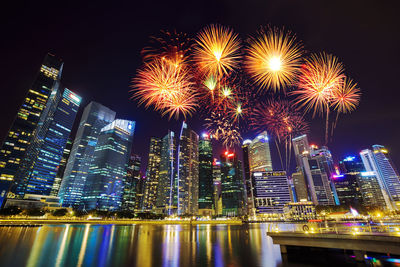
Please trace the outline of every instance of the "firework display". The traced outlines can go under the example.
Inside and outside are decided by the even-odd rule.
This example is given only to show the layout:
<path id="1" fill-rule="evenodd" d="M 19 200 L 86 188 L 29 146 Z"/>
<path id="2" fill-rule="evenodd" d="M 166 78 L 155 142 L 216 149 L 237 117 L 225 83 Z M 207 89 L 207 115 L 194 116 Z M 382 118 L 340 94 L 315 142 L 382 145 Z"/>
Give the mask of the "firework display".
<path id="1" fill-rule="evenodd" d="M 318 114 L 325 116 L 326 120 L 325 140 L 328 141 L 329 118 L 330 114 L 336 112 L 336 120 L 332 125 L 332 134 L 337 122 L 339 114 L 349 113 L 356 108 L 360 100 L 360 90 L 355 82 L 344 75 L 344 67 L 337 57 L 323 52 L 306 55 L 303 49 L 303 43 L 288 31 L 272 27 L 263 28 L 254 37 L 250 37 L 244 49 L 244 57 L 242 57 L 242 43 L 238 35 L 231 28 L 220 25 L 210 25 L 205 27 L 193 38 L 186 34 L 175 31 L 162 31 L 159 37 L 151 37 L 151 44 L 142 50 L 143 64 L 132 81 L 132 97 L 147 108 L 151 107 L 163 116 L 186 119 L 196 113 L 204 119 L 204 125 L 213 138 L 228 148 L 239 145 L 243 134 L 254 131 L 258 134 L 266 130 L 278 145 L 284 146 L 290 160 L 291 139 L 308 131 L 309 125 L 305 120 L 305 114 L 310 112 L 313 117 Z"/>
<path id="2" fill-rule="evenodd" d="M 274 90 L 283 90 L 287 87 L 293 84 L 299 71 L 302 61 L 301 57 L 303 53 L 302 50 L 302 44 L 296 40 L 294 36 L 281 30 L 274 28 L 270 28 L 261 30 L 258 36 L 251 39 L 247 52 L 245 63 L 246 68 L 249 74 L 259 86 L 259 90 L 272 88 Z"/>

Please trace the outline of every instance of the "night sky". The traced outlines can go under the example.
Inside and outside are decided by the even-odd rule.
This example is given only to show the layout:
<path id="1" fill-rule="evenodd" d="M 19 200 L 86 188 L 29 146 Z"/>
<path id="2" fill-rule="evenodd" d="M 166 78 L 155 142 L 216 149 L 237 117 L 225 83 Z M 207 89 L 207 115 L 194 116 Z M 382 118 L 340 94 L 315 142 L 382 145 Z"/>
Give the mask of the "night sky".
<path id="1" fill-rule="evenodd" d="M 163 118 L 158 113 L 139 107 L 130 98 L 130 81 L 141 64 L 140 50 L 148 44 L 149 36 L 157 34 L 163 29 L 182 31 L 194 36 L 204 26 L 211 23 L 218 23 L 233 27 L 243 40 L 258 30 L 261 25 L 283 26 L 292 31 L 303 41 L 307 51 L 314 52 L 326 51 L 335 55 L 344 63 L 348 75 L 358 82 L 363 94 L 360 105 L 354 113 L 341 116 L 333 140 L 329 145 L 335 159 L 356 153 L 376 143 L 387 146 L 396 165 L 400 167 L 400 122 L 399 91 L 400 63 L 399 46 L 400 42 L 398 8 L 385 1 L 249 1 L 187 1 L 183 2 L 163 1 L 159 3 L 151 1 L 120 3 L 114 1 L 75 4 L 70 1 L 55 1 L 47 3 L 36 0 L 24 5 L 21 0 L 2 4 L 0 20 L 1 38 L 0 60 L 2 101 L 0 107 L 0 138 L 4 137 L 29 87 L 33 81 L 45 54 L 51 52 L 65 61 L 62 81 L 64 85 L 84 98 L 81 109 L 92 100 L 96 101 L 116 111 L 118 118 L 131 119 L 137 122 L 133 151 L 147 159 L 150 136 L 164 137 L 168 129 L 177 130 L 180 123 Z M 323 141 L 324 127 L 322 120 L 309 117 L 311 124 L 310 142 L 321 145 Z M 203 130 L 198 118 L 188 120 L 189 126 L 199 133 Z M 253 138 L 254 134 L 250 133 L 243 138 Z"/>

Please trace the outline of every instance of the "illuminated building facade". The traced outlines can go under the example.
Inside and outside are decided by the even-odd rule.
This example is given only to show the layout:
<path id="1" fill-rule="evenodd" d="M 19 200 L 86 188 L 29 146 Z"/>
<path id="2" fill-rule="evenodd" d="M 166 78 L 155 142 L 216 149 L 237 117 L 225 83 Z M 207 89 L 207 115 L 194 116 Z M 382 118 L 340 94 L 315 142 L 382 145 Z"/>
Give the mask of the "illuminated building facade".
<path id="1" fill-rule="evenodd" d="M 214 158 L 213 163 L 213 175 L 214 191 L 213 195 L 214 209 L 214 215 L 222 215 L 222 209 L 221 180 L 221 162 Z"/>
<path id="2" fill-rule="evenodd" d="M 252 140 L 247 139 L 246 141 L 245 139 L 242 146 L 243 160 L 244 180 L 246 193 L 247 214 L 251 215 L 255 214 L 253 193 L 252 190 L 252 182 L 250 170 L 249 153 L 249 145 L 251 144 Z"/>
<path id="3" fill-rule="evenodd" d="M 142 198 L 143 194 L 143 180 L 141 176 L 140 170 L 141 166 L 141 157 L 137 155 L 133 154 L 130 157 L 127 170 L 127 173 L 124 179 L 123 199 L 121 209 L 126 210 L 133 211 L 141 209 Z"/>
<path id="4" fill-rule="evenodd" d="M 359 172 L 358 180 L 360 189 L 362 196 L 363 202 L 363 206 L 371 208 L 378 208 L 387 209 L 387 203 L 384 196 L 382 189 L 378 181 L 378 179 L 375 173 L 370 171 Z"/>
<path id="5" fill-rule="evenodd" d="M 236 154 L 232 152 L 227 151 L 221 155 L 221 187 L 222 207 L 222 211 L 223 215 L 228 216 L 241 216 L 246 214 L 245 195 L 244 183 L 243 179 L 241 162 L 238 159 Z"/>
<path id="6" fill-rule="evenodd" d="M 148 163 L 146 174 L 145 190 L 143 208 L 149 211 L 153 209 L 156 205 L 156 200 L 159 181 L 159 176 L 161 157 L 161 148 L 162 142 L 160 138 L 152 137 L 150 140 L 150 145 Z"/>
<path id="7" fill-rule="evenodd" d="M 54 180 L 53 186 L 50 195 L 53 196 L 58 196 L 58 193 L 60 188 L 63 175 L 65 171 L 66 166 L 72 147 L 72 139 L 70 138 L 68 138 L 66 145 L 63 151 L 62 159 L 61 159 L 60 163 L 56 176 Z"/>
<path id="8" fill-rule="evenodd" d="M 273 170 L 271 157 L 268 134 L 265 132 L 259 135 L 254 139 L 250 143 L 248 148 L 249 152 L 249 165 L 250 173 L 255 172 L 264 172 Z"/>
<path id="9" fill-rule="evenodd" d="M 317 218 L 316 210 L 315 209 L 315 205 L 311 202 L 291 202 L 286 204 L 285 205 L 283 210 L 284 212 L 285 220 L 290 221 L 304 221 L 313 220 Z"/>
<path id="10" fill-rule="evenodd" d="M 308 199 L 307 186 L 304 175 L 302 171 L 298 169 L 295 173 L 292 173 L 292 178 L 294 189 L 295 193 L 294 191 L 295 198 L 297 202 L 303 201 L 307 201 Z"/>
<path id="11" fill-rule="evenodd" d="M 188 128 L 186 123 L 184 121 L 182 124 L 177 151 L 176 185 L 177 189 L 177 215 L 186 214 L 197 214 L 198 210 L 199 182 L 199 136 L 192 130 Z"/>
<path id="12" fill-rule="evenodd" d="M 81 101 L 80 97 L 68 89 L 60 90 L 55 88 L 51 94 L 35 130 L 26 154 L 21 162 L 20 167 L 15 176 L 15 183 L 11 191 L 22 198 L 26 194 L 32 194 L 48 196 L 51 192 L 67 141 L 70 133 Z"/>
<path id="13" fill-rule="evenodd" d="M 289 188 L 287 176 L 285 171 L 271 171 L 269 172 L 253 172 L 252 175 L 253 192 L 255 209 L 257 214 L 278 213 L 283 213 L 283 209 L 285 204 L 291 202 L 290 188 Z"/>
<path id="14" fill-rule="evenodd" d="M 214 206 L 213 199 L 214 190 L 213 167 L 213 152 L 211 139 L 209 135 L 205 133 L 203 133 L 199 141 L 199 198 L 198 203 L 199 213 L 203 215 L 212 215 Z"/>
<path id="15" fill-rule="evenodd" d="M 316 205 L 338 205 L 339 201 L 331 177 L 334 173 L 333 162 L 330 152 L 325 146 L 319 149 L 315 146 L 310 146 L 306 134 L 292 139 L 293 147 L 298 168 L 302 173 L 305 178 L 304 180 L 307 186 L 308 199 L 312 201 Z"/>
<path id="16" fill-rule="evenodd" d="M 367 172 L 373 172 L 377 178 L 386 202 L 387 209 L 399 209 L 400 207 L 396 205 L 400 200 L 400 184 L 399 175 L 395 167 L 388 154 L 388 150 L 384 146 L 378 145 L 372 146 L 372 150 L 366 149 L 360 152 L 361 157 L 364 165 Z"/>
<path id="17" fill-rule="evenodd" d="M 102 128 L 114 121 L 116 113 L 108 108 L 96 102 L 90 102 L 84 109 L 74 141 L 61 184 L 59 192 L 60 202 L 64 207 L 80 207 L 82 197 L 85 184 L 89 171 L 90 166 L 93 162 L 95 148 L 97 144 Z"/>
<path id="18" fill-rule="evenodd" d="M 0 207 L 1 207 L 14 180 L 16 173 L 25 154 L 43 111 L 45 108 L 50 95 L 53 90 L 58 88 L 63 66 L 63 62 L 52 55 L 48 54 L 44 59 L 36 78 L 27 93 L 11 127 L 2 143 L 0 150 Z"/>
<path id="19" fill-rule="evenodd" d="M 176 148 L 175 135 L 173 131 L 169 131 L 167 135 L 162 138 L 161 155 L 160 167 L 159 174 L 159 180 L 157 189 L 156 212 L 171 215 L 176 212 L 176 189 L 174 164 L 175 160 L 175 154 Z"/>
<path id="20" fill-rule="evenodd" d="M 86 210 L 104 210 L 109 211 L 120 210 L 123 198 L 124 181 L 127 171 L 133 138 L 135 125 L 135 121 L 116 119 L 111 123 L 102 128 L 99 135 L 95 149 L 92 163 L 86 181 L 82 197 L 83 207 Z"/>

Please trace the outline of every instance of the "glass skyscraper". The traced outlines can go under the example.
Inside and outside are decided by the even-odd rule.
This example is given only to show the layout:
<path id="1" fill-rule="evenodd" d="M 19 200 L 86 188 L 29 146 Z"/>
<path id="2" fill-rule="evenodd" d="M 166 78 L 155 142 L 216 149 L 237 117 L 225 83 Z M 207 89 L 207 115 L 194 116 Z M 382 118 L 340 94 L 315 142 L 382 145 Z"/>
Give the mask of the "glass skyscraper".
<path id="1" fill-rule="evenodd" d="M 174 168 L 175 156 L 176 147 L 175 136 L 174 132 L 169 131 L 167 135 L 162 138 L 161 155 L 159 175 L 159 180 L 157 190 L 156 212 L 171 215 L 176 211 L 176 207 L 177 203 L 176 194 L 175 172 Z"/>
<path id="2" fill-rule="evenodd" d="M 203 133 L 199 141 L 199 202 L 198 200 L 199 213 L 203 215 L 212 215 L 214 205 L 213 200 L 214 189 L 213 172 L 213 153 L 211 138 L 209 134 Z"/>
<path id="3" fill-rule="evenodd" d="M 182 124 L 179 140 L 177 154 L 176 182 L 177 192 L 177 215 L 186 214 L 197 214 L 198 210 L 199 182 L 199 136 L 192 130 L 188 128 L 186 123 L 184 121 Z"/>
<path id="4" fill-rule="evenodd" d="M 388 209 L 400 209 L 400 178 L 398 173 L 395 167 L 388 154 L 388 150 L 384 146 L 378 145 L 372 145 L 373 150 L 367 149 L 360 152 L 361 157 L 364 165 L 367 172 L 373 172 L 378 179 L 379 184 L 382 190 L 383 195 L 385 199 L 386 203 Z"/>
<path id="5" fill-rule="evenodd" d="M 71 152 L 64 174 L 59 192 L 60 202 L 64 207 L 77 207 L 80 205 L 84 187 L 89 170 L 93 160 L 95 148 L 102 128 L 114 121 L 116 113 L 108 108 L 96 102 L 90 102 L 85 108 L 82 115 L 78 130 L 75 137 Z"/>
<path id="6" fill-rule="evenodd" d="M 61 184 L 62 178 L 64 174 L 66 166 L 72 147 L 72 139 L 70 138 L 68 138 L 66 145 L 64 149 L 61 161 L 56 175 L 50 195 L 53 196 L 57 197 Z"/>
<path id="7" fill-rule="evenodd" d="M 334 174 L 333 163 L 332 157 L 330 152 L 325 146 L 319 149 L 315 146 L 310 146 L 306 134 L 292 139 L 293 147 L 298 168 L 302 173 L 305 179 L 304 180 L 307 186 L 308 198 L 316 205 L 338 205 L 339 203 L 332 179 L 332 175 Z"/>
<path id="8" fill-rule="evenodd" d="M 111 123 L 102 128 L 99 135 L 95 149 L 92 163 L 89 169 L 89 173 L 87 177 L 82 197 L 83 207 L 86 210 L 93 210 L 93 209 L 110 211 L 119 210 L 121 207 L 123 197 L 124 181 L 127 171 L 135 127 L 135 122 L 127 120 L 117 119 Z"/>
<path id="9" fill-rule="evenodd" d="M 63 62 L 52 55 L 46 55 L 34 82 L 28 91 L 12 125 L 1 146 L 0 151 L 0 205 L 1 207 L 10 187 L 14 180 L 16 173 L 29 145 L 34 132 L 51 93 L 54 89 L 58 87 L 62 72 Z"/>
<path id="10" fill-rule="evenodd" d="M 221 187 L 222 207 L 222 211 L 223 215 L 228 216 L 241 216 L 246 214 L 244 183 L 242 173 L 242 168 L 241 163 L 238 159 L 236 154 L 232 152 L 227 151 L 221 155 Z"/>
<path id="11" fill-rule="evenodd" d="M 159 180 L 159 176 L 161 157 L 161 148 L 162 142 L 160 138 L 152 137 L 150 140 L 150 147 L 149 151 L 148 164 L 146 172 L 145 190 L 144 197 L 144 201 L 143 205 L 145 210 L 149 211 L 156 207 L 156 203 L 157 195 Z"/>
<path id="12" fill-rule="evenodd" d="M 22 197 L 26 194 L 46 195 L 50 195 L 66 144 L 74 122 L 81 100 L 79 96 L 67 89 L 61 90 L 55 88 L 51 94 L 46 106 L 42 114 L 27 150 L 25 157 L 24 157 L 16 174 L 15 181 L 12 191 L 17 195 Z"/>
<path id="13" fill-rule="evenodd" d="M 140 171 L 141 165 L 141 157 L 133 153 L 130 157 L 127 170 L 127 173 L 124 179 L 124 189 L 122 205 L 121 210 L 127 210 L 132 211 L 139 210 L 141 207 L 143 193 L 142 191 L 143 187 L 142 185 L 143 183 Z"/>

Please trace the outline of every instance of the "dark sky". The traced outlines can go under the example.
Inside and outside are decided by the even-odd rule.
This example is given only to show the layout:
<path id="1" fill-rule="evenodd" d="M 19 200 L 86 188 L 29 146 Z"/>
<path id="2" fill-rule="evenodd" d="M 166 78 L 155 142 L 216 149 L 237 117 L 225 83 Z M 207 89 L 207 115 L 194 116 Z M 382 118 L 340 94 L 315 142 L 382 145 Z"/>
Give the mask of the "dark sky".
<path id="1" fill-rule="evenodd" d="M 2 98 L 0 109 L 0 138 L 4 137 L 46 53 L 51 52 L 64 60 L 63 84 L 83 97 L 83 107 L 93 99 L 116 111 L 119 118 L 132 119 L 137 122 L 133 151 L 147 158 L 150 136 L 164 136 L 169 128 L 177 130 L 177 122 L 161 118 L 159 114 L 138 106 L 128 98 L 130 81 L 141 63 L 140 51 L 148 42 L 149 36 L 156 34 L 162 29 L 176 29 L 194 36 L 204 26 L 211 23 L 220 23 L 232 27 L 244 39 L 258 30 L 261 25 L 284 26 L 294 32 L 304 42 L 306 50 L 314 52 L 324 51 L 336 55 L 346 65 L 346 73 L 358 83 L 363 92 L 361 104 L 355 112 L 341 117 L 330 148 L 335 158 L 355 153 L 376 143 L 387 146 L 396 164 L 400 167 L 400 109 L 399 105 L 400 87 L 398 81 L 400 76 L 399 33 L 400 25 L 396 1 L 287 1 L 283 0 L 269 1 L 265 0 L 227 1 L 187 1 L 183 2 L 165 1 L 132 1 L 121 3 L 114 1 L 75 4 L 70 1 L 54 1 L 46 3 L 42 1 L 9 1 L 1 6 L 0 27 L 1 32 L 0 83 Z M 323 140 L 323 125 L 320 119 L 311 120 L 311 143 L 321 144 Z M 201 123 L 196 119 L 191 119 L 188 124 L 201 133 Z"/>

